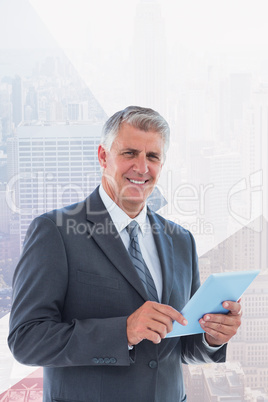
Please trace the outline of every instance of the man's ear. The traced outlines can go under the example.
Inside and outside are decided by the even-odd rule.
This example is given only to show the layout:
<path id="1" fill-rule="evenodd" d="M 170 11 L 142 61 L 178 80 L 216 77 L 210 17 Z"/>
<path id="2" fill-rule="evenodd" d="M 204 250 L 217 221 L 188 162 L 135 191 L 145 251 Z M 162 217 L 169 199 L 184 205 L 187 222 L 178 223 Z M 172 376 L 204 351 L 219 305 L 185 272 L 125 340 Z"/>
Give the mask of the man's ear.
<path id="1" fill-rule="evenodd" d="M 98 150 L 98 159 L 101 167 L 104 168 L 106 167 L 106 158 L 107 154 L 105 148 L 101 145 L 99 145 Z"/>

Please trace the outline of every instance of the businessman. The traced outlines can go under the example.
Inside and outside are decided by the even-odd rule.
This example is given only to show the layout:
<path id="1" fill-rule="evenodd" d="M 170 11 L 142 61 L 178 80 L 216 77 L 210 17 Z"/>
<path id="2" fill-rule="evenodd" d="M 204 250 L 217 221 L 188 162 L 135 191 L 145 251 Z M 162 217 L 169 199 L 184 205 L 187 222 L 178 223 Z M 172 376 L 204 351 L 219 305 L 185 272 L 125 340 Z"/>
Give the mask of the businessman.
<path id="1" fill-rule="evenodd" d="M 180 311 L 200 285 L 195 244 L 190 232 L 152 212 L 146 205 L 146 200 L 153 190 L 160 175 L 169 143 L 169 128 L 167 122 L 156 112 L 150 109 L 132 106 L 114 114 L 106 123 L 98 152 L 99 163 L 102 169 L 102 184 L 84 201 L 65 208 L 47 213 L 35 219 L 28 230 L 22 255 L 14 276 L 13 304 L 10 319 L 9 346 L 16 359 L 24 364 L 44 366 L 44 402 L 177 402 L 186 400 L 182 374 L 182 363 L 225 362 L 226 344 L 236 332 L 241 322 L 241 307 L 239 303 L 226 301 L 223 306 L 229 311 L 227 315 L 217 314 L 206 314 L 199 322 L 206 333 L 166 339 L 166 335 L 172 330 L 173 320 L 182 325 L 188 325 Z"/>

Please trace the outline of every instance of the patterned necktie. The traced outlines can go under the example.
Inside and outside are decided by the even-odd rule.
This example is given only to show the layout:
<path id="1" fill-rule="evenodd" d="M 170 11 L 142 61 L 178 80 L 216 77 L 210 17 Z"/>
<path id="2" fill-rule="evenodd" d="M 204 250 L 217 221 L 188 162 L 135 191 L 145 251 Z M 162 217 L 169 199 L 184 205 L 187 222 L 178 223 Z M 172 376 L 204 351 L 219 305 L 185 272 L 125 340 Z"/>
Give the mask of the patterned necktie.
<path id="1" fill-rule="evenodd" d="M 138 240 L 138 232 L 139 226 L 136 221 L 131 221 L 129 225 L 125 228 L 129 234 L 130 238 L 130 244 L 128 250 L 132 261 L 144 286 L 147 291 L 150 300 L 159 302 L 158 297 L 154 281 L 148 268 L 143 258 Z"/>

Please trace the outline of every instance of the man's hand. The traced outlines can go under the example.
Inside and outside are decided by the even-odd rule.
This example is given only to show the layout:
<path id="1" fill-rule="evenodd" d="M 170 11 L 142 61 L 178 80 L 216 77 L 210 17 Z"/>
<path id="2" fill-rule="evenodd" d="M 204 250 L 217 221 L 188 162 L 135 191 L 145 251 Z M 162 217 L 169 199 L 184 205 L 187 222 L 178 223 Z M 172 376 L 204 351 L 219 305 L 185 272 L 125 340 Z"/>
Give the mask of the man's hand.
<path id="1" fill-rule="evenodd" d="M 144 303 L 141 307 L 128 317 L 127 322 L 127 337 L 129 346 L 135 345 L 139 343 L 144 339 L 149 340 L 156 344 L 160 343 L 163 338 L 170 332 L 172 331 L 173 321 L 176 321 L 182 325 L 187 325 L 187 320 L 176 310 L 170 306 L 149 301 Z"/>
<path id="2" fill-rule="evenodd" d="M 229 341 L 236 333 L 241 324 L 242 308 L 241 310 L 240 299 L 238 302 L 226 301 L 223 303 L 223 307 L 230 311 L 227 315 L 223 314 L 205 314 L 199 321 L 200 325 L 204 330 L 206 332 L 205 335 L 206 340 L 210 346 L 214 346 L 221 345 Z"/>

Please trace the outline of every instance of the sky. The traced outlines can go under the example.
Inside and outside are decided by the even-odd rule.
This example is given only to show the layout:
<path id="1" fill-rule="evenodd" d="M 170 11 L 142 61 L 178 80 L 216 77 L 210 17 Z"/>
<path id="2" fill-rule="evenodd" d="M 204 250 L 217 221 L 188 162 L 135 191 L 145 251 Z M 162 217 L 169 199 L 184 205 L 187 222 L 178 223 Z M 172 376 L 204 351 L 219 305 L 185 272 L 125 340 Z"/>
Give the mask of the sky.
<path id="1" fill-rule="evenodd" d="M 118 46 L 127 49 L 132 40 L 133 25 L 139 0 L 99 0 L 98 2 L 90 0 L 0 0 L 0 26 L 4 29 L 6 24 L 10 22 L 7 16 L 12 13 L 13 27 L 9 30 L 9 35 L 1 36 L 0 46 L 10 47 L 13 42 L 27 47 L 28 43 L 20 44 L 20 36 L 14 27 L 22 22 L 27 25 L 32 13 L 28 5 L 26 14 L 24 10 L 26 4 L 32 5 L 61 47 L 66 48 L 84 49 L 105 48 L 109 49 Z M 186 1 L 176 0 L 155 0 L 160 6 L 162 15 L 168 22 L 165 27 L 169 44 L 179 43 L 190 49 L 197 51 L 214 50 L 230 51 L 237 49 L 267 51 L 268 43 L 268 31 L 266 13 L 267 2 L 263 0 L 248 1 L 236 0 L 190 0 Z M 36 30 L 42 31 L 42 27 L 35 26 Z M 34 42 L 32 36 L 30 42 Z"/>
<path id="2" fill-rule="evenodd" d="M 180 42 L 194 50 L 210 50 L 214 49 L 231 50 L 239 46 L 249 49 L 249 48 L 261 50 L 267 49 L 268 43 L 266 9 L 266 0 L 247 1 L 237 0 L 227 0 L 223 1 L 217 0 L 190 0 L 186 1 L 176 0 L 159 0 L 158 2 L 161 7 L 163 17 L 169 21 L 166 28 L 169 41 Z M 131 34 L 137 5 L 140 1 L 134 0 L 93 1 L 79 0 L 46 0 L 29 0 L 63 47 L 79 47 L 84 48 L 96 46 L 96 40 L 99 47 L 111 47 L 118 42 L 123 45 L 129 44 L 132 39 Z"/>

